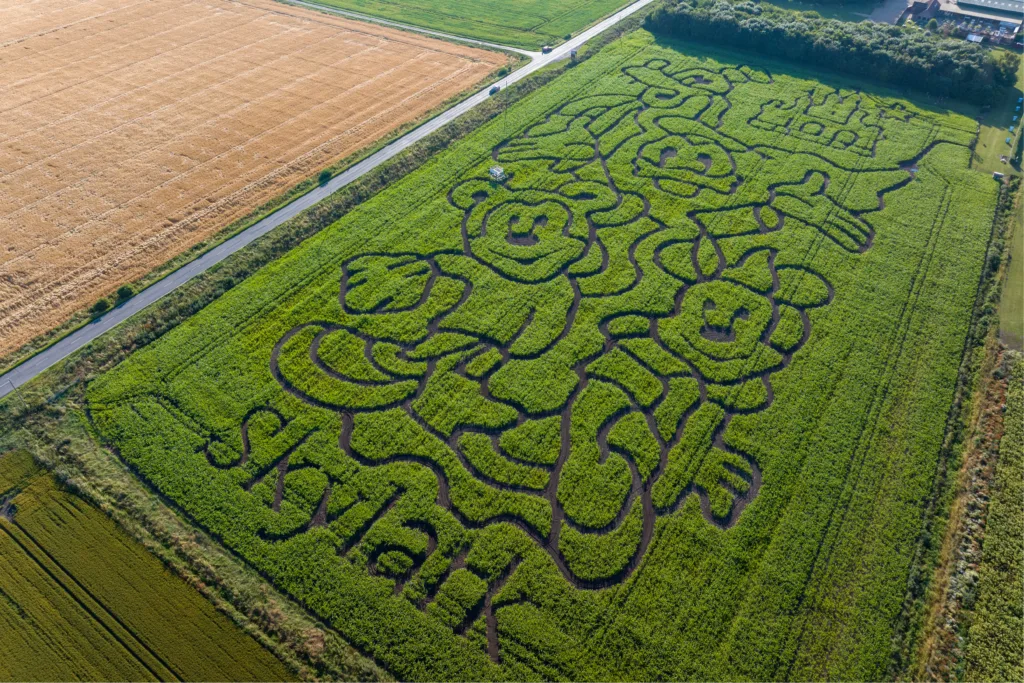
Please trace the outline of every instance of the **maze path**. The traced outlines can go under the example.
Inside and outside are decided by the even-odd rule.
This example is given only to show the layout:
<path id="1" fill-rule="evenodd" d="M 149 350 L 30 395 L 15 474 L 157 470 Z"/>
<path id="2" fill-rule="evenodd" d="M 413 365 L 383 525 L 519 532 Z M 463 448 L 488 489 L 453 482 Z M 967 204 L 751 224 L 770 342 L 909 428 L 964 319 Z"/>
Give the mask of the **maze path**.
<path id="1" fill-rule="evenodd" d="M 870 249 L 874 233 L 864 214 L 884 209 L 884 196 L 913 180 L 912 168 L 938 141 L 901 163 L 881 167 L 874 173 L 902 172 L 876 189 L 877 207 L 848 210 L 829 190 L 835 174 L 852 182 L 861 158 L 876 159 L 884 110 L 867 106 L 857 93 L 805 93 L 792 101 L 770 100 L 744 121 L 762 142 L 750 145 L 728 121 L 734 108 L 729 96 L 739 84 L 771 78 L 748 69 L 676 70 L 662 59 L 621 69 L 631 88 L 620 94 L 599 94 L 564 103 L 524 134 L 495 146 L 491 157 L 509 172 L 501 183 L 480 176 L 464 180 L 448 192 L 449 203 L 461 212 L 462 253 L 364 253 L 343 263 L 339 298 L 346 320 L 303 323 L 287 333 L 273 350 L 272 373 L 285 390 L 310 405 L 342 413 L 341 450 L 368 468 L 406 461 L 429 468 L 438 482 L 435 503 L 467 529 L 509 524 L 531 539 L 574 587 L 588 590 L 622 583 L 637 569 L 646 553 L 658 516 L 673 513 L 693 494 L 707 522 L 729 529 L 761 488 L 761 470 L 753 457 L 730 446 L 724 438 L 733 415 L 762 411 L 775 400 L 770 377 L 786 368 L 810 335 L 809 309 L 830 304 L 836 293 L 829 281 L 805 266 L 778 266 L 771 240 L 793 220 L 814 226 L 825 239 L 855 254 Z M 354 414 L 370 415 L 395 410 L 452 458 L 444 462 L 420 452 L 369 458 L 353 445 Z M 452 468 L 460 468 L 486 487 L 541 501 L 550 514 L 525 518 L 499 508 L 470 516 L 452 501 Z M 543 364 L 573 344 L 585 348 L 553 374 L 572 373 L 568 394 L 553 403 L 530 405 L 499 374 L 530 384 L 530 363 Z M 634 533 L 632 551 L 603 574 L 575 569 L 561 542 L 566 529 L 579 541 L 622 532 Z M 538 419 L 558 419 L 559 448 L 554 462 L 538 463 L 518 458 L 501 445 L 504 432 Z M 384 554 L 412 554 L 395 585 L 396 595 L 438 548 L 438 531 L 426 520 L 407 520 L 403 525 L 427 538 L 418 552 L 388 541 L 368 550 L 368 570 L 377 575 Z M 596 470 L 617 462 L 619 492 L 594 509 L 576 466 L 572 488 L 562 485 L 566 467 L 584 451 L 597 452 Z M 523 558 L 516 555 L 454 628 L 461 633 L 483 616 L 491 657 L 499 661 L 495 598 Z M 346 555 L 408 494 L 400 487 L 388 498 L 366 502 L 374 511 L 338 549 Z M 614 404 L 585 435 L 573 435 L 573 425 L 588 420 L 572 412 L 590 395 L 599 395 L 595 405 Z M 418 605 L 426 610 L 449 578 L 464 568 L 469 547 L 462 547 Z M 503 320 L 469 323 L 509 294 L 526 300 Z M 328 515 L 329 483 L 307 527 L 328 526 L 358 505 Z M 280 510 L 289 461 L 287 452 L 267 471 L 276 475 L 272 509 Z M 281 364 L 289 342 L 307 329 L 313 342 L 290 353 L 309 362 Z M 629 299 L 656 270 L 665 296 Z M 721 244 L 755 236 L 764 238 L 730 261 Z M 696 394 L 675 407 L 672 380 L 688 380 Z M 341 367 L 324 360 L 323 343 L 342 339 Z M 405 340 L 396 327 L 411 320 L 426 331 Z M 853 151 L 838 162 L 820 149 Z M 471 398 L 474 404 L 465 415 L 453 403 Z M 512 294 L 493 287 L 496 277 L 514 288 Z M 776 133 L 775 144 L 763 144 L 763 131 Z M 543 305 L 562 296 L 552 316 Z"/>
<path id="2" fill-rule="evenodd" d="M 600 88 L 553 107 L 541 120 L 491 148 L 489 157 L 446 188 L 454 239 L 436 250 L 367 249 L 342 261 L 337 314 L 306 318 L 274 339 L 269 372 L 292 404 L 311 409 L 259 407 L 246 413 L 236 440 L 211 438 L 199 450 L 269 512 L 258 535 L 265 543 L 288 543 L 303 535 L 329 540 L 343 561 L 392 582 L 388 589 L 500 660 L 501 609 L 536 604 L 527 584 L 529 572 L 547 572 L 586 592 L 627 582 L 648 555 L 658 519 L 675 513 L 693 497 L 705 522 L 724 531 L 736 525 L 763 485 L 760 464 L 728 438 L 733 417 L 761 412 L 776 401 L 772 380 L 811 338 L 811 313 L 843 295 L 814 264 L 830 259 L 854 260 L 874 246 L 874 215 L 885 208 L 885 197 L 913 181 L 918 163 L 939 144 L 962 144 L 928 119 L 854 92 L 795 88 L 747 67 L 707 69 L 652 59 L 626 65 L 603 79 Z M 506 178 L 495 182 L 487 172 L 492 163 L 503 166 Z"/>

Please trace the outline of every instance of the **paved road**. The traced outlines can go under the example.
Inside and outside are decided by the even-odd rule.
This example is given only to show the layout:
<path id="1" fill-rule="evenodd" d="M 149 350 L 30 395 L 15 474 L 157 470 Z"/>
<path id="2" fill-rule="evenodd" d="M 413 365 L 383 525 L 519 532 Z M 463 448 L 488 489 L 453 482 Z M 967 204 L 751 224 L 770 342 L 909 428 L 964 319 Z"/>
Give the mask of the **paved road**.
<path id="1" fill-rule="evenodd" d="M 348 10 L 328 6 L 314 2 L 306 2 L 302 0 L 281 0 L 286 3 L 342 16 L 358 20 L 442 38 L 499 50 L 515 52 L 533 58 L 538 57 L 541 53 L 460 36 L 384 19 Z"/>
<path id="2" fill-rule="evenodd" d="M 74 332 L 0 377 L 0 398 L 5 396 L 132 316 L 295 216 L 389 160 L 420 140 L 479 105 L 489 97 L 489 88 L 485 88 L 389 144 L 328 182 L 273 213 L 142 291 L 121 305 Z M 655 0 L 638 0 L 546 54 L 531 53 L 532 61 L 509 75 L 499 83 L 503 88 L 524 78 L 552 63 L 568 57 L 570 51 L 652 3 Z M 421 33 L 425 29 L 413 29 Z"/>

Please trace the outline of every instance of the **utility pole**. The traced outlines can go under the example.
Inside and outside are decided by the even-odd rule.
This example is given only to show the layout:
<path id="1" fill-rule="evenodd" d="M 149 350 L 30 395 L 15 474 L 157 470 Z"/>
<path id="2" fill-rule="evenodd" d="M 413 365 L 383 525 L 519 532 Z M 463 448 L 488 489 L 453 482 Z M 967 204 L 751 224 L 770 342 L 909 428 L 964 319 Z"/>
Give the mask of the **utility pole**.
<path id="1" fill-rule="evenodd" d="M 19 388 L 14 384 L 12 380 L 8 379 L 7 381 L 11 386 L 14 391 L 22 402 L 25 409 L 27 410 L 29 406 L 21 393 Z"/>

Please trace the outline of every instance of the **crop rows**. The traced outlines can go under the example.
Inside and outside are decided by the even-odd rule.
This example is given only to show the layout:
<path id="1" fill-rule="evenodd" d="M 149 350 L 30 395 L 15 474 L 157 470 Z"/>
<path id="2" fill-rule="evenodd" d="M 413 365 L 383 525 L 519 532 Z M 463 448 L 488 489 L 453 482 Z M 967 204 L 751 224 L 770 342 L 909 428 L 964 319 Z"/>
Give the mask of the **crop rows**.
<path id="1" fill-rule="evenodd" d="M 213 680 L 222 679 L 278 680 L 290 674 L 272 655 L 220 613 L 198 591 L 171 575 L 146 549 L 121 533 L 110 519 L 81 499 L 61 489 L 48 473 L 38 470 L 28 452 L 0 453 L 0 500 L 10 497 L 9 515 L 0 517 L 0 544 L 4 559 L 0 575 L 0 652 L 0 676 L 7 680 L 58 679 Z"/>
<path id="2" fill-rule="evenodd" d="M 194 518 L 402 677 L 659 676 L 773 675 L 772 661 L 810 668 L 816 630 L 836 630 L 812 611 L 845 582 L 830 572 L 847 571 L 849 524 L 860 524 L 862 483 L 875 482 L 870 496 L 912 497 L 870 467 L 891 414 L 905 409 L 927 442 L 902 461 L 922 484 L 938 429 L 897 400 L 906 386 L 950 383 L 966 322 L 954 319 L 933 342 L 918 318 L 940 310 L 938 290 L 951 288 L 950 305 L 969 297 L 992 192 L 962 175 L 975 125 L 862 93 L 685 56 L 638 37 L 620 41 L 333 227 L 326 245 L 302 248 L 108 375 L 91 385 L 95 426 L 129 463 Z M 805 513 L 812 538 L 770 567 L 793 566 L 800 597 L 776 614 L 796 616 L 789 642 L 764 644 L 768 654 L 742 664 L 706 656 L 719 647 L 747 650 L 758 629 L 730 630 L 748 618 L 741 596 L 761 590 L 758 558 L 776 552 L 776 528 Z M 821 463 L 787 429 L 809 419 L 824 439 L 863 435 L 860 445 L 824 447 Z M 687 647 L 705 648 L 673 664 L 643 657 L 695 628 L 704 629 Z M 715 610 L 700 600 L 720 593 L 718 617 L 654 633 L 642 623 Z M 798 472 L 806 465 L 811 480 L 845 467 L 834 498 L 814 498 Z M 940 355 L 932 374 L 907 380 L 907 348 L 927 348 Z M 878 589 L 898 601 L 901 586 L 891 581 Z M 899 523 L 916 518 L 910 509 L 892 511 Z M 487 172 L 496 164 L 507 177 L 498 183 Z M 857 361 L 867 349 L 882 362 Z M 849 384 L 868 367 L 870 381 Z M 954 233 L 963 248 L 947 252 Z M 733 556 L 729 570 L 710 569 Z"/>

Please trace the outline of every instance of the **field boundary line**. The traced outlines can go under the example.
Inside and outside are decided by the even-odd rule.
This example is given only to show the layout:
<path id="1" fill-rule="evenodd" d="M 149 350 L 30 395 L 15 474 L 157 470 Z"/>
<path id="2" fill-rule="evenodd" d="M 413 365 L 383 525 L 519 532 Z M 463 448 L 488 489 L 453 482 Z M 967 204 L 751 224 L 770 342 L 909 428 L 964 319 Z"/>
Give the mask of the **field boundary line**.
<path id="1" fill-rule="evenodd" d="M 135 659 L 158 680 L 168 680 L 164 673 L 177 680 L 185 680 L 157 654 L 153 651 L 130 629 L 56 560 L 16 521 L 11 521 L 9 525 L 0 524 L 0 528 L 18 545 L 27 556 L 77 604 L 100 625 Z M 38 554 L 28 547 L 29 543 L 39 551 Z M 40 559 L 39 554 L 46 558 L 46 563 Z M 58 572 L 66 577 L 65 581 Z"/>
<path id="2" fill-rule="evenodd" d="M 405 31 L 418 33 L 451 41 L 484 47 L 503 51 L 514 52 L 534 59 L 542 53 L 528 50 L 439 31 L 410 24 L 403 23 L 375 16 L 304 0 L 275 0 L 286 5 L 300 7 L 336 15 L 359 21 L 380 25 Z M 233 0 L 240 3 L 242 0 Z"/>

